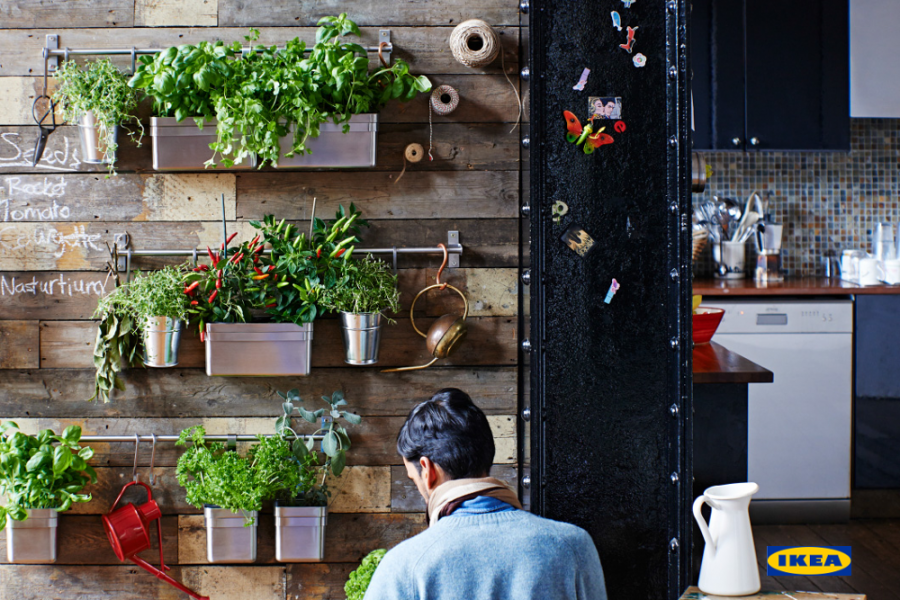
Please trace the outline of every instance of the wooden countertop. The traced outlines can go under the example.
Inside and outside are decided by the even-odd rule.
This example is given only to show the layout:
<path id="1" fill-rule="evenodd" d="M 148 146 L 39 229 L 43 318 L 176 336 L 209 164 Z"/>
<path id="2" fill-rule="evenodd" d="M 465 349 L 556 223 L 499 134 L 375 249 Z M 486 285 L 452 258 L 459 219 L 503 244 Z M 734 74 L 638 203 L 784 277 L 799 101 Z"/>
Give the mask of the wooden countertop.
<path id="1" fill-rule="evenodd" d="M 693 293 L 705 296 L 725 296 L 729 295 L 740 296 L 793 295 L 813 295 L 888 294 L 900 294 L 900 285 L 894 286 L 884 284 L 875 286 L 861 286 L 845 280 L 821 278 L 789 278 L 780 283 L 757 283 L 754 279 L 732 280 L 696 279 L 693 283 Z"/>
<path id="2" fill-rule="evenodd" d="M 693 349 L 693 384 L 722 383 L 769 383 L 774 381 L 774 374 L 770 371 L 729 350 L 714 342 L 695 345 Z"/>

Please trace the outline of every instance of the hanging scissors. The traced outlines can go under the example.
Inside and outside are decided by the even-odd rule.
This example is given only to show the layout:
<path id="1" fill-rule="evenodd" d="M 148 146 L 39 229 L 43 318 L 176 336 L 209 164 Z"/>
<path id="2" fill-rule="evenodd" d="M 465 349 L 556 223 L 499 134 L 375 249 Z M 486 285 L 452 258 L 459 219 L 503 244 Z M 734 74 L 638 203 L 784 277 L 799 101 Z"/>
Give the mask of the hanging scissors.
<path id="1" fill-rule="evenodd" d="M 39 129 L 39 135 L 37 139 L 33 155 L 32 167 L 35 167 L 41 159 L 47 143 L 50 134 L 54 132 L 57 127 L 55 119 L 55 111 L 56 105 L 48 95 L 42 94 L 35 99 L 32 108 L 33 117 Z M 39 118 L 37 112 L 37 105 L 42 99 L 46 99 L 49 104 L 48 110 Z M 44 122 L 50 117 L 50 125 Z"/>

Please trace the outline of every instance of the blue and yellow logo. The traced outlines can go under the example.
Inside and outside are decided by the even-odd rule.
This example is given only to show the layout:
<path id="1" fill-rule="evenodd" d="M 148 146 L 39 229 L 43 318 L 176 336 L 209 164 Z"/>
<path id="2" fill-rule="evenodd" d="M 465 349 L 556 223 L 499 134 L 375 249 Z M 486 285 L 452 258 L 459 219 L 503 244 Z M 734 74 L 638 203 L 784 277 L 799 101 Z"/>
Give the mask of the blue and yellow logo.
<path id="1" fill-rule="evenodd" d="M 851 576 L 851 569 L 852 555 L 850 546 L 809 547 L 767 546 L 767 575 L 772 576 L 792 575 L 811 576 L 822 576 L 826 575 L 843 576 Z"/>

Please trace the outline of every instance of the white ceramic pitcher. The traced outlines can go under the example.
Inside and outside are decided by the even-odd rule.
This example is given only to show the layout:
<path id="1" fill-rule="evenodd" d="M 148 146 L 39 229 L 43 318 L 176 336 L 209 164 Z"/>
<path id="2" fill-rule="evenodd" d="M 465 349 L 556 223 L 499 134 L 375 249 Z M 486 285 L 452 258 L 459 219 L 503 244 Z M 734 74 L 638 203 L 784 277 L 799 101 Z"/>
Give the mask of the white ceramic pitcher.
<path id="1" fill-rule="evenodd" d="M 693 512 L 705 542 L 698 587 L 702 592 L 713 595 L 730 596 L 740 596 L 754 594 L 760 590 L 759 571 L 749 516 L 749 502 L 760 487 L 755 483 L 736 483 L 708 488 L 693 504 Z M 708 526 L 700 511 L 704 502 L 713 508 Z"/>

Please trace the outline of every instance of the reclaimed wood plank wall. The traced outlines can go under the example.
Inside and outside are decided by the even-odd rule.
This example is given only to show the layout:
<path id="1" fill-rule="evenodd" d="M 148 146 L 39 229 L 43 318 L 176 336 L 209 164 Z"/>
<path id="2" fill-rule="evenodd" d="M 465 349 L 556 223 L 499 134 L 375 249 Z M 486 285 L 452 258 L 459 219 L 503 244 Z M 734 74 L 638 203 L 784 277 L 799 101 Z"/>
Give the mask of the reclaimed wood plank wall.
<path id="1" fill-rule="evenodd" d="M 215 599 L 299 600 L 342 598 L 347 574 L 370 549 L 392 546 L 424 528 L 423 505 L 393 448 L 397 431 L 409 409 L 441 387 L 462 387 L 489 415 L 497 439 L 496 476 L 516 480 L 517 286 L 521 157 L 515 95 L 501 72 L 500 61 L 480 70 L 464 67 L 453 59 L 447 40 L 454 26 L 467 18 L 484 18 L 500 32 L 506 70 L 518 86 L 520 27 L 517 3 L 510 0 L 414 0 L 403 4 L 354 0 L 0 0 L 0 295 L 0 420 L 15 420 L 26 431 L 80 424 L 86 433 L 171 434 L 198 422 L 214 433 L 267 433 L 281 407 L 273 392 L 297 387 L 308 399 L 341 388 L 365 421 L 352 432 L 351 467 L 338 479 L 328 527 L 323 564 L 285 565 L 274 562 L 274 524 L 268 514 L 261 517 L 257 564 L 236 566 L 205 565 L 203 517 L 187 503 L 173 473 L 179 451 L 166 443 L 157 447 L 155 493 L 163 509 L 164 550 L 174 578 Z M 90 319 L 99 295 L 113 288 L 105 276 L 106 244 L 127 231 L 134 249 L 186 248 L 217 244 L 221 237 L 219 195 L 225 194 L 229 231 L 250 232 L 247 221 L 271 213 L 300 224 L 309 218 L 310 199 L 316 195 L 321 216 L 354 201 L 373 225 L 364 235 L 365 246 L 421 246 L 446 242 L 447 230 L 458 230 L 465 249 L 459 269 L 450 270 L 447 280 L 467 293 L 471 308 L 469 339 L 455 357 L 428 371 L 385 375 L 373 368 L 347 368 L 336 320 L 317 322 L 311 375 L 305 378 L 209 378 L 204 374 L 202 346 L 194 335 L 185 336 L 179 368 L 127 372 L 127 389 L 109 404 L 91 403 L 94 324 Z M 396 56 L 409 62 L 413 71 L 458 88 L 462 101 L 454 115 L 434 118 L 434 160 L 411 165 L 398 183 L 404 147 L 414 141 L 429 147 L 427 98 L 388 106 L 380 116 L 377 168 L 363 171 L 159 173 L 152 171 L 150 138 L 140 147 L 122 139 L 118 177 L 105 178 L 103 170 L 81 163 L 77 129 L 64 125 L 52 135 L 41 163 L 30 167 L 37 132 L 30 107 L 42 90 L 42 47 L 47 33 L 58 33 L 60 47 L 161 47 L 204 40 L 236 40 L 257 26 L 263 43 L 279 43 L 296 36 L 312 41 L 319 17 L 346 11 L 363 29 L 364 43 L 373 44 L 380 28 L 390 27 Z M 0 565 L 0 598 L 164 599 L 184 596 L 131 564 L 119 564 L 106 541 L 99 516 L 109 509 L 120 486 L 130 479 L 134 444 L 95 444 L 99 483 L 91 488 L 95 499 L 60 517 L 58 562 L 54 565 Z M 384 334 L 379 368 L 427 363 L 425 346 L 402 315 Z M 436 258 L 400 257 L 400 282 L 404 307 L 435 274 Z M 430 295 L 416 307 L 423 320 L 462 308 L 454 295 Z M 140 456 L 142 479 L 149 475 L 149 446 Z M 160 264 L 142 258 L 135 266 L 151 268 Z M 4 535 L 0 532 L 0 564 L 5 562 Z"/>

